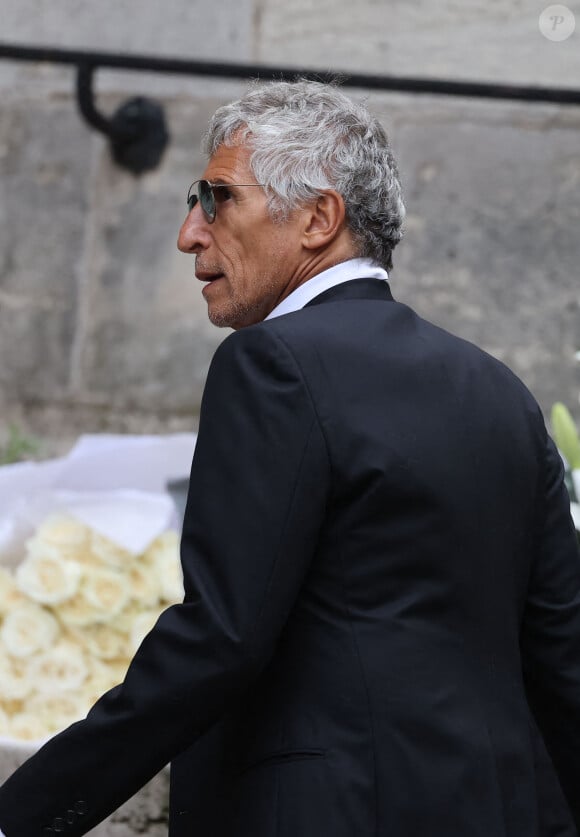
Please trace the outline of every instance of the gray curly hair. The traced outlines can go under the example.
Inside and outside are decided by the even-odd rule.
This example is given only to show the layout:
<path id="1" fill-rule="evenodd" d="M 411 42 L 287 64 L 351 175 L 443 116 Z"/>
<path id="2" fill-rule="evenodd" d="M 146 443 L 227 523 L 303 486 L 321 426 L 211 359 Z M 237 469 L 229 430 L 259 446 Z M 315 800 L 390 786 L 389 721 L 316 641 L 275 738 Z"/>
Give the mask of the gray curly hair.
<path id="1" fill-rule="evenodd" d="M 218 109 L 212 118 L 204 142 L 204 151 L 211 156 L 219 146 L 248 144 L 252 150 L 250 165 L 256 180 L 265 185 L 269 210 L 273 218 L 284 220 L 293 209 L 310 201 L 325 190 L 335 189 L 345 201 L 347 223 L 357 247 L 359 254 L 388 269 L 392 268 L 392 251 L 401 239 L 405 210 L 397 168 L 385 131 L 375 117 L 363 106 L 352 101 L 333 84 L 300 80 L 295 82 L 274 82 L 256 85 L 240 99 Z"/>

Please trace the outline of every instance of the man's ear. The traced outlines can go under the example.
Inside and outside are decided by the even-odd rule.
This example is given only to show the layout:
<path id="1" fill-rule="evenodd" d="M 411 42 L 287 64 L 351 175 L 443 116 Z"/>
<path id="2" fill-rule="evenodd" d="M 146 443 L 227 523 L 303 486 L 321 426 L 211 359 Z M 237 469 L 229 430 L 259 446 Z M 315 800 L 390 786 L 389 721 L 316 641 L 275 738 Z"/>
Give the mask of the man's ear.
<path id="1" fill-rule="evenodd" d="M 346 211 L 343 198 L 339 193 L 333 190 L 323 192 L 307 210 L 306 223 L 303 233 L 303 244 L 306 249 L 315 250 L 326 247 L 339 237 L 345 226 Z"/>

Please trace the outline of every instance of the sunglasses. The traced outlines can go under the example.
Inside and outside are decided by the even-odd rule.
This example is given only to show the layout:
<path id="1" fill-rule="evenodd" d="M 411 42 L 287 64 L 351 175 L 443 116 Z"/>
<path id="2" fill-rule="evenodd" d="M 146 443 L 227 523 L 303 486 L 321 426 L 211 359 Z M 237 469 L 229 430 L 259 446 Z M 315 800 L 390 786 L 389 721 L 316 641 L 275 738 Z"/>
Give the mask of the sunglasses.
<path id="1" fill-rule="evenodd" d="M 262 184 L 213 184 L 209 181 L 204 179 L 200 179 L 191 184 L 188 191 L 186 202 L 188 207 L 188 211 L 191 212 L 198 202 L 208 223 L 213 223 L 216 217 L 217 211 L 217 204 L 222 203 L 231 197 L 229 191 L 230 187 L 247 186 L 262 186 Z"/>

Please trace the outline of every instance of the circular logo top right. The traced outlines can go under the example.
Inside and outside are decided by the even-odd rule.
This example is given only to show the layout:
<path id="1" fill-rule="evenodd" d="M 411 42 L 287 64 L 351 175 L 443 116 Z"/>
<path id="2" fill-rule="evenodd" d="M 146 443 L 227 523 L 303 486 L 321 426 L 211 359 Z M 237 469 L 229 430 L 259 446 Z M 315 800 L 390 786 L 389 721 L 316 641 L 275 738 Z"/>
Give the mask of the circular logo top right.
<path id="1" fill-rule="evenodd" d="M 575 29 L 575 16 L 571 9 L 564 5 L 558 4 L 546 7 L 539 17 L 539 29 L 543 36 L 552 41 L 563 41 L 569 38 L 573 33 Z"/>

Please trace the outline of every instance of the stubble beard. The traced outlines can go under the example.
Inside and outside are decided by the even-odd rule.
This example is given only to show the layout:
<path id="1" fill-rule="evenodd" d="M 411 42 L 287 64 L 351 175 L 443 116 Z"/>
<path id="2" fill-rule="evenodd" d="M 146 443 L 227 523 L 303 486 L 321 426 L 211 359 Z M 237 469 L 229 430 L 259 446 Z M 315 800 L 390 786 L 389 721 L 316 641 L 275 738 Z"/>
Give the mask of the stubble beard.
<path id="1" fill-rule="evenodd" d="M 223 304 L 219 305 L 213 310 L 208 301 L 208 318 L 213 325 L 220 328 L 227 327 L 236 329 L 262 321 L 270 312 L 277 303 L 278 282 L 270 274 L 261 277 L 255 284 L 260 291 L 248 298 L 232 293 Z M 265 298 L 275 300 L 272 304 L 267 306 L 264 310 Z"/>

